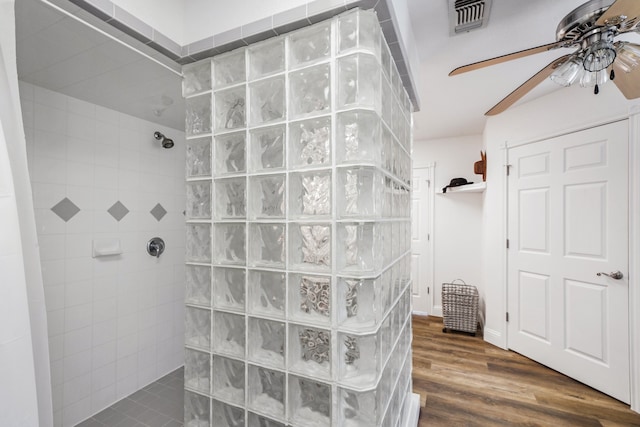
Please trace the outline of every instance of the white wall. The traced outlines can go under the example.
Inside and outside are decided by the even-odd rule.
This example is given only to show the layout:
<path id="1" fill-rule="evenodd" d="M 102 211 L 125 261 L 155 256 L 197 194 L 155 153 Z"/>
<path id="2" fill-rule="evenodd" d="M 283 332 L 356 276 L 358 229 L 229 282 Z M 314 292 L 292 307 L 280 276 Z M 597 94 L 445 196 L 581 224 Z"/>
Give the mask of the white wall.
<path id="1" fill-rule="evenodd" d="M 482 216 L 483 202 L 481 193 L 448 193 L 446 194 L 436 194 L 434 205 L 434 224 L 433 237 L 434 259 L 434 283 L 439 284 L 459 278 L 478 287 L 479 292 L 483 295 L 481 266 L 482 236 Z M 435 190 L 440 190 L 449 183 L 452 178 L 463 177 L 469 181 L 478 182 L 482 181 L 482 176 L 473 174 L 473 164 L 480 159 L 480 151 L 482 147 L 482 136 L 473 136 L 413 142 L 413 167 L 427 166 L 430 162 L 435 162 Z M 434 296 L 436 305 L 440 305 L 441 297 L 438 290 Z"/>
<path id="2" fill-rule="evenodd" d="M 504 167 L 504 152 L 502 148 L 507 141 L 514 142 L 532 140 L 589 127 L 607 120 L 627 114 L 631 106 L 638 103 L 625 100 L 615 86 L 610 83 L 601 88 L 599 95 L 595 96 L 591 90 L 581 88 L 577 85 L 569 88 L 559 90 L 551 94 L 514 108 L 488 119 L 484 133 L 484 144 L 486 148 L 488 160 L 487 180 L 488 186 L 485 196 L 482 228 L 484 233 L 483 242 L 483 254 L 486 314 L 485 340 L 502 347 L 506 347 L 506 333 L 504 317 L 506 312 L 505 295 L 504 229 L 505 225 L 505 209 L 503 199 L 503 188 L 506 177 Z"/>
<path id="3" fill-rule="evenodd" d="M 22 82 L 20 89 L 41 257 L 48 319 L 54 418 L 56 426 L 71 426 L 180 366 L 183 358 L 184 201 L 184 136 L 181 132 Z M 96 238 L 115 238 L 120 239 L 124 253 L 118 257 L 92 258 L 92 241 Z M 81 210 L 66 223 L 50 209 L 66 196 Z M 165 239 L 168 248 L 159 260 L 146 254 L 146 241 L 155 235 Z M 170 150 L 162 149 L 152 136 L 157 129 L 175 140 L 176 146 Z M 116 201 L 122 202 L 130 211 L 119 223 L 107 211 Z M 159 202 L 169 213 L 159 222 L 148 212 Z"/>
<path id="4" fill-rule="evenodd" d="M 52 425 L 51 397 L 44 300 L 38 254 L 30 184 L 28 175 L 24 133 L 20 115 L 16 61 L 14 6 L 14 0 L 0 0 L 0 219 L 0 331 L 0 424 L 4 426 L 37 426 L 48 427 Z"/>

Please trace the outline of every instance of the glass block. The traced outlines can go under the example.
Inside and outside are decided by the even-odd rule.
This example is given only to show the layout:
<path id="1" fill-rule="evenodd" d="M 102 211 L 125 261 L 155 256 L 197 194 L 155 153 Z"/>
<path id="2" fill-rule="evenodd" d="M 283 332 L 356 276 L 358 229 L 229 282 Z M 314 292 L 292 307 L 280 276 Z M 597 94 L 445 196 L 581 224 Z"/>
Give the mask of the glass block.
<path id="1" fill-rule="evenodd" d="M 186 265 L 186 277 L 185 302 L 193 304 L 197 304 L 206 306 L 210 306 L 211 302 L 211 267 L 203 266 Z"/>
<path id="2" fill-rule="evenodd" d="M 379 56 L 380 55 L 381 39 L 381 31 L 379 22 L 376 13 L 372 10 L 362 10 L 357 12 L 359 21 L 358 24 L 358 48 L 365 49 Z"/>
<path id="3" fill-rule="evenodd" d="M 393 137 L 390 131 L 386 127 L 382 126 L 382 165 L 385 170 L 391 174 L 393 166 L 393 148 L 394 142 Z"/>
<path id="4" fill-rule="evenodd" d="M 217 353 L 220 353 L 232 356 L 244 358 L 245 350 L 245 318 L 243 315 L 214 311 L 213 320 L 213 337 L 212 350 Z"/>
<path id="5" fill-rule="evenodd" d="M 214 276 L 213 291 L 213 304 L 215 308 L 220 308 L 244 311 L 245 307 L 245 285 L 246 273 L 244 269 L 234 268 L 215 267 L 213 272 Z"/>
<path id="6" fill-rule="evenodd" d="M 384 180 L 383 205 L 383 218 L 392 218 L 393 200 L 393 182 L 391 178 L 385 175 Z M 391 246 L 389 246 L 388 250 L 391 250 Z"/>
<path id="7" fill-rule="evenodd" d="M 393 260 L 392 247 L 392 226 L 389 222 L 381 224 L 382 232 L 383 257 L 383 265 L 386 266 L 390 264 Z"/>
<path id="8" fill-rule="evenodd" d="M 248 407 L 257 411 L 279 419 L 283 419 L 285 415 L 285 374 L 277 371 L 263 368 L 257 366 L 249 365 L 249 374 Z M 265 426 L 272 424 L 264 424 Z"/>
<path id="9" fill-rule="evenodd" d="M 246 133 L 243 131 L 236 133 L 215 137 L 215 159 L 214 172 L 216 176 L 227 174 L 234 174 L 246 172 Z"/>
<path id="10" fill-rule="evenodd" d="M 211 319 L 211 314 L 209 310 L 186 306 L 185 309 L 185 344 L 191 346 L 197 347 L 208 350 L 210 347 Z"/>
<path id="11" fill-rule="evenodd" d="M 381 91 L 382 113 L 382 118 L 385 123 L 389 126 L 391 126 L 392 120 L 393 98 L 391 86 L 387 79 L 383 78 L 381 81 Z"/>
<path id="12" fill-rule="evenodd" d="M 284 38 L 280 38 L 273 40 L 269 40 L 263 43 L 256 44 L 249 48 L 249 73 L 250 79 L 255 79 L 283 71 L 285 66 L 284 42 Z"/>
<path id="13" fill-rule="evenodd" d="M 190 182 L 186 184 L 186 219 L 206 219 L 211 217 L 211 187 L 210 182 Z"/>
<path id="14" fill-rule="evenodd" d="M 209 397 L 203 396 L 189 391 L 185 391 L 184 396 L 184 417 L 185 427 L 209 427 L 210 425 L 209 421 L 210 415 L 210 401 Z"/>
<path id="15" fill-rule="evenodd" d="M 186 178 L 211 176 L 211 140 L 210 137 L 186 141 Z"/>
<path id="16" fill-rule="evenodd" d="M 245 265 L 246 261 L 246 251 L 245 244 L 246 232 L 244 224 L 224 223 L 214 224 L 214 240 L 216 241 L 214 259 L 214 264 Z"/>
<path id="17" fill-rule="evenodd" d="M 252 155 L 250 163 L 251 171 L 263 171 L 281 169 L 285 167 L 285 125 L 280 125 L 266 128 L 254 129 L 250 131 L 251 149 Z"/>
<path id="18" fill-rule="evenodd" d="M 214 96 L 215 106 L 215 116 L 214 129 L 218 132 L 226 130 L 237 129 L 245 127 L 246 123 L 246 94 L 245 87 L 244 86 L 216 92 Z"/>
<path id="19" fill-rule="evenodd" d="M 289 248 L 290 268 L 295 269 L 323 271 L 330 271 L 331 263 L 331 226 L 323 224 L 291 224 L 289 230 Z"/>
<path id="20" fill-rule="evenodd" d="M 245 427 L 245 410 L 213 399 L 212 402 L 212 425 L 216 427 Z"/>
<path id="21" fill-rule="evenodd" d="M 358 39 L 358 17 L 357 13 L 352 13 L 341 16 L 338 20 L 338 50 L 340 54 L 350 49 L 357 47 Z"/>
<path id="22" fill-rule="evenodd" d="M 249 265 L 274 268 L 285 268 L 285 248 L 286 228 L 284 224 L 260 224 L 250 224 L 249 249 Z"/>
<path id="23" fill-rule="evenodd" d="M 292 33 L 289 37 L 290 59 L 290 67 L 296 67 L 316 61 L 329 58 L 331 54 L 331 22 L 326 22 Z"/>
<path id="24" fill-rule="evenodd" d="M 380 351 L 377 334 L 375 333 L 367 335 L 355 335 L 339 333 L 338 338 L 339 378 L 342 383 L 355 387 L 361 388 L 374 386 L 377 381 L 381 362 L 379 357 Z"/>
<path id="25" fill-rule="evenodd" d="M 182 69 L 183 74 L 182 89 L 182 95 L 184 97 L 206 91 L 211 89 L 211 63 L 209 59 L 198 63 L 184 65 Z"/>
<path id="26" fill-rule="evenodd" d="M 298 377 L 294 375 L 289 375 L 288 412 L 293 425 L 327 426 L 331 425 L 332 409 L 332 393 L 331 386 L 328 384 L 304 378 Z"/>
<path id="27" fill-rule="evenodd" d="M 336 249 L 337 253 L 337 267 L 339 271 L 351 274 L 361 274 L 372 273 L 380 270 L 382 263 L 382 253 L 380 233 L 379 227 L 374 223 L 342 223 L 338 224 Z"/>
<path id="28" fill-rule="evenodd" d="M 190 98 L 185 99 L 186 113 L 186 117 L 185 130 L 187 137 L 210 133 L 211 131 L 211 94 L 205 94 Z"/>
<path id="29" fill-rule="evenodd" d="M 331 105 L 330 72 L 330 66 L 326 64 L 316 66 L 290 73 L 289 78 L 290 89 L 289 92 L 289 104 L 291 111 L 291 117 L 296 118 L 306 116 L 312 114 L 319 114 L 330 111 Z"/>
<path id="30" fill-rule="evenodd" d="M 285 218 L 285 174 L 255 176 L 249 177 L 250 183 L 249 216 L 253 219 Z"/>
<path id="31" fill-rule="evenodd" d="M 253 83 L 250 86 L 251 112 L 251 124 L 260 124 L 285 119 L 285 81 L 284 76 L 280 76 Z"/>
<path id="32" fill-rule="evenodd" d="M 293 324 L 289 324 L 289 334 L 287 351 L 288 365 L 289 369 L 298 373 L 310 376 L 326 378 L 330 378 L 332 357 L 331 348 L 331 332 L 330 330 Z"/>
<path id="33" fill-rule="evenodd" d="M 383 214 L 383 197 L 380 196 L 384 191 L 384 176 L 379 172 L 377 168 L 368 167 L 337 168 L 337 199 L 336 203 L 338 210 L 337 214 L 339 218 L 347 218 L 351 217 L 366 218 L 380 218 Z"/>
<path id="34" fill-rule="evenodd" d="M 322 117 L 324 118 L 312 119 L 289 124 L 289 156 L 290 168 L 326 165 L 331 163 L 331 117 Z"/>
<path id="35" fill-rule="evenodd" d="M 214 76 L 214 84 L 216 89 L 246 81 L 245 58 L 245 49 L 238 49 L 228 54 L 220 55 L 213 58 Z"/>
<path id="36" fill-rule="evenodd" d="M 340 277 L 338 280 L 338 322 L 343 327 L 362 331 L 375 329 L 382 316 L 381 286 L 382 286 L 380 277 L 373 279 L 349 278 Z"/>
<path id="37" fill-rule="evenodd" d="M 382 70 L 387 79 L 390 77 L 390 71 L 391 67 L 392 57 L 390 50 L 386 42 L 381 42 L 381 60 Z M 383 36 L 381 40 L 384 40 L 384 36 Z"/>
<path id="38" fill-rule="evenodd" d="M 300 274 L 289 274 L 289 318 L 309 322 L 313 324 L 322 324 L 329 325 L 331 322 L 331 299 L 332 285 L 330 276 L 320 276 Z"/>
<path id="39" fill-rule="evenodd" d="M 190 349 L 185 349 L 184 372 L 184 383 L 186 387 L 205 393 L 209 393 L 210 387 L 210 354 Z"/>
<path id="40" fill-rule="evenodd" d="M 285 424 L 278 422 L 251 412 L 249 412 L 249 426 L 254 427 L 286 427 Z"/>
<path id="41" fill-rule="evenodd" d="M 253 314 L 273 316 L 274 317 L 283 318 L 285 310 L 285 274 L 277 272 L 249 270 L 249 284 L 248 288 L 249 296 L 249 303 L 248 308 L 249 312 Z"/>
<path id="42" fill-rule="evenodd" d="M 285 323 L 257 318 L 249 318 L 249 329 L 248 358 L 252 361 L 269 366 L 284 369 L 285 339 Z"/>
<path id="43" fill-rule="evenodd" d="M 296 218 L 327 217 L 331 215 L 331 191 L 332 183 L 330 170 L 319 171 L 300 173 L 291 173 L 289 181 L 289 194 L 288 198 L 290 218 Z"/>
<path id="44" fill-rule="evenodd" d="M 384 320 L 380 329 L 380 354 L 381 360 L 385 360 L 389 354 L 392 348 L 394 341 L 393 337 L 391 333 L 391 315 L 388 315 Z"/>
<path id="45" fill-rule="evenodd" d="M 212 394 L 215 397 L 234 403 L 242 405 L 245 401 L 245 363 L 232 359 L 217 355 L 212 355 Z"/>
<path id="46" fill-rule="evenodd" d="M 215 185 L 215 217 L 218 219 L 242 219 L 246 217 L 246 178 L 241 177 L 237 178 L 233 178 L 217 179 L 214 181 Z"/>
<path id="47" fill-rule="evenodd" d="M 339 387 L 338 390 L 339 425 L 346 427 L 369 427 L 378 426 L 381 415 L 375 390 L 362 392 Z"/>
<path id="48" fill-rule="evenodd" d="M 186 236 L 186 260 L 194 262 L 210 262 L 211 258 L 211 226 L 207 224 L 187 224 L 186 227 L 187 231 Z"/>
<path id="49" fill-rule="evenodd" d="M 340 58 L 337 61 L 338 78 L 337 76 L 338 87 L 337 104 L 339 108 L 353 107 L 358 106 L 360 107 L 365 106 L 380 111 L 381 105 L 381 88 L 380 84 L 381 74 L 380 67 L 375 57 L 368 54 L 359 53 Z"/>
<path id="50" fill-rule="evenodd" d="M 357 110 L 337 114 L 336 147 L 336 160 L 338 164 L 350 163 L 380 165 L 381 163 L 381 149 L 380 118 L 375 112 L 363 110 L 361 111 Z"/>

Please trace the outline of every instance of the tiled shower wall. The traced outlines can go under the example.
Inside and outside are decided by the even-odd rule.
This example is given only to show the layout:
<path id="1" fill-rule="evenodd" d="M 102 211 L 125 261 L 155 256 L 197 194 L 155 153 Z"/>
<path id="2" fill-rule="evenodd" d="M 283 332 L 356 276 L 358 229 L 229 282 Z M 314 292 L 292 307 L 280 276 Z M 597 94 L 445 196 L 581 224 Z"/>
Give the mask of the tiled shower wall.
<path id="1" fill-rule="evenodd" d="M 184 133 L 28 84 L 21 83 L 20 90 L 43 272 L 48 322 L 55 426 L 72 426 L 180 366 L 183 362 L 184 204 Z M 122 255 L 92 258 L 93 239 L 119 239 Z M 158 260 L 146 254 L 146 241 L 155 236 L 163 237 L 168 247 Z M 174 149 L 162 149 L 152 135 L 157 129 L 176 142 Z"/>

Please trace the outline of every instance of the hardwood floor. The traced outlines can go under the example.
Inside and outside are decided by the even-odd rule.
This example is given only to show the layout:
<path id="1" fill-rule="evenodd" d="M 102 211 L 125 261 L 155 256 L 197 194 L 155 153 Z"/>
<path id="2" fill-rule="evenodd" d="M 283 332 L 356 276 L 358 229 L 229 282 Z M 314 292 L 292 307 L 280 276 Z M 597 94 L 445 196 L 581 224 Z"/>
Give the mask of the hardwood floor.
<path id="1" fill-rule="evenodd" d="M 482 338 L 456 333 L 442 333 L 442 318 L 413 316 L 413 390 L 421 396 L 421 408 L 419 427 L 490 426 L 598 426 L 607 427 L 640 426 L 640 415 L 631 411 L 627 405 L 513 352 L 505 351 L 484 342 Z"/>

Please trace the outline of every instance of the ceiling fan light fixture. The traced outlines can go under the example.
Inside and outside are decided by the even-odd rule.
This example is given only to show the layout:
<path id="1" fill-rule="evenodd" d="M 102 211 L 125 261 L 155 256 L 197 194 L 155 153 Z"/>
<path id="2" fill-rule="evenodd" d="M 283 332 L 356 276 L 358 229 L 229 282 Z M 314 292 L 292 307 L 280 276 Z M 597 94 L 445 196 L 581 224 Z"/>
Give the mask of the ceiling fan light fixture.
<path id="1" fill-rule="evenodd" d="M 550 79 L 555 83 L 566 87 L 570 86 L 579 80 L 584 72 L 583 64 L 580 58 L 576 56 L 574 56 L 561 65 L 551 74 Z"/>
<path id="2" fill-rule="evenodd" d="M 610 66 L 614 61 L 616 57 L 616 51 L 610 41 L 600 40 L 590 46 L 584 58 L 583 63 L 584 69 L 591 72 L 595 72 L 603 70 Z"/>
<path id="3" fill-rule="evenodd" d="M 623 71 L 627 73 L 631 72 L 633 68 L 637 67 L 640 62 L 640 45 L 635 44 L 626 42 L 621 42 L 618 47 L 617 52 L 617 63 Z"/>

